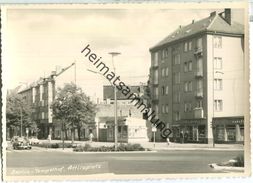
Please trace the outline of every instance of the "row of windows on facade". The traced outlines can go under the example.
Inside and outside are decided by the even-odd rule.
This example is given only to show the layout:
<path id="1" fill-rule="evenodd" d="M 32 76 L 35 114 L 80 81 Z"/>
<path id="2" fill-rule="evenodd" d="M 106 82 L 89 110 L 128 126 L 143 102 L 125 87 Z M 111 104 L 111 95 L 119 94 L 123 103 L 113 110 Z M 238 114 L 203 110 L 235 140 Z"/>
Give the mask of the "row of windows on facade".
<path id="1" fill-rule="evenodd" d="M 223 109 L 223 101 L 221 100 L 214 100 L 214 111 L 219 112 L 221 112 Z M 189 112 L 193 111 L 192 104 L 193 103 L 185 103 L 184 106 L 184 112 Z M 180 120 L 181 118 L 180 112 L 178 111 L 174 111 L 173 114 L 173 119 L 176 121 Z M 168 105 L 162 105 L 162 113 L 166 114 L 169 113 L 169 109 Z M 156 108 L 155 106 L 157 113 L 159 113 L 158 109 L 158 105 Z"/>
<path id="2" fill-rule="evenodd" d="M 214 36 L 213 43 L 214 48 L 222 48 L 222 37 L 220 36 Z M 192 41 L 188 41 L 184 42 L 184 52 L 187 52 L 192 50 Z M 161 50 L 161 59 L 163 63 L 165 61 L 163 60 L 169 56 L 168 52 L 168 48 L 163 48 L 165 49 Z M 153 65 L 156 66 L 158 65 L 159 56 L 158 52 L 155 52 L 153 58 Z M 201 37 L 197 39 L 196 48 L 198 49 L 202 49 L 203 42 Z M 180 56 L 181 55 L 177 54 L 173 56 L 173 59 L 175 64 L 179 64 L 180 62 Z"/>
<path id="3" fill-rule="evenodd" d="M 223 80 L 219 78 L 215 78 L 214 81 L 214 90 L 222 90 L 223 86 Z M 193 82 L 191 81 L 186 81 L 188 82 L 184 82 L 184 92 L 192 92 L 193 90 Z M 203 81 L 202 79 L 198 79 L 197 82 L 197 90 L 195 91 L 199 92 L 203 92 Z M 170 94 L 169 93 L 169 86 L 161 86 L 161 94 L 162 96 Z M 159 89 L 158 87 L 154 87 L 154 97 L 156 97 L 156 99 L 159 95 Z"/>
<path id="4" fill-rule="evenodd" d="M 220 57 L 214 57 L 214 69 L 222 69 L 222 58 Z M 193 64 L 191 60 L 190 61 L 184 62 L 184 72 L 188 72 L 192 71 L 192 64 Z M 198 71 L 202 71 L 203 73 L 203 63 L 202 58 L 198 58 L 197 63 L 197 68 L 196 70 Z M 167 67 L 168 68 L 163 68 L 161 69 L 162 77 L 170 75 L 169 74 L 169 68 Z M 154 80 L 157 81 L 158 81 L 158 70 L 155 70 L 154 73 Z M 176 62 L 176 64 L 180 64 L 180 60 Z"/>
<path id="5" fill-rule="evenodd" d="M 188 72 L 192 71 L 192 64 L 193 64 L 191 60 L 184 63 L 184 72 Z M 161 76 L 164 77 L 169 76 L 169 68 L 167 67 L 165 68 L 161 68 Z M 200 70 L 200 68 L 197 68 L 197 70 Z"/>

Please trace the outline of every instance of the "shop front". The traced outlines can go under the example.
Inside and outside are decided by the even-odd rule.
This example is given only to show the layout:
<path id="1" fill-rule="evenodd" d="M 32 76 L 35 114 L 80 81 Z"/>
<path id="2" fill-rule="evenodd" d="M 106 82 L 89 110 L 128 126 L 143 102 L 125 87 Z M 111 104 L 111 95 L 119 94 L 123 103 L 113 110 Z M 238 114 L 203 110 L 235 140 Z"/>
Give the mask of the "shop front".
<path id="1" fill-rule="evenodd" d="M 220 118 L 214 118 L 213 124 L 214 126 L 214 135 L 215 139 L 214 139 L 216 143 L 243 143 L 244 141 L 244 118 L 242 117 L 224 117 Z"/>
<path id="2" fill-rule="evenodd" d="M 173 134 L 170 140 L 174 142 L 183 143 L 206 143 L 207 138 L 206 137 L 206 121 L 204 120 L 183 120 L 175 122 L 172 126 L 172 134 Z"/>
<path id="3" fill-rule="evenodd" d="M 137 118 L 128 117 L 123 119 L 118 119 L 118 131 L 117 135 L 118 139 L 118 142 L 126 142 L 130 143 L 147 142 L 149 141 L 147 134 L 148 134 L 146 124 L 146 120 L 141 119 Z M 107 141 L 109 142 L 113 142 L 114 140 L 115 133 L 114 132 L 115 127 L 114 125 L 114 121 L 108 121 L 106 122 L 107 130 Z"/>

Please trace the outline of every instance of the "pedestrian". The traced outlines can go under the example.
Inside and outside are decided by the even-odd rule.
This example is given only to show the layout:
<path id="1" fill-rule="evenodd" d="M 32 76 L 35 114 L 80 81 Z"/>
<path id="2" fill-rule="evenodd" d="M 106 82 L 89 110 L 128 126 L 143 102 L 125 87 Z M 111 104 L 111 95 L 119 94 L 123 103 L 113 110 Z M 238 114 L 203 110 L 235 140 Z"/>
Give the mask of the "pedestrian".
<path id="1" fill-rule="evenodd" d="M 91 143 L 93 139 L 93 136 L 94 138 L 92 131 L 89 135 L 89 139 Z"/>
<path id="2" fill-rule="evenodd" d="M 182 130 L 180 133 L 180 140 L 181 144 L 184 143 L 184 134 Z"/>
<path id="3" fill-rule="evenodd" d="M 168 136 L 167 139 L 167 145 L 170 145 L 170 140 Z"/>
<path id="4" fill-rule="evenodd" d="M 187 144 L 188 140 L 188 136 L 189 136 L 187 131 L 184 135 L 184 140 Z"/>

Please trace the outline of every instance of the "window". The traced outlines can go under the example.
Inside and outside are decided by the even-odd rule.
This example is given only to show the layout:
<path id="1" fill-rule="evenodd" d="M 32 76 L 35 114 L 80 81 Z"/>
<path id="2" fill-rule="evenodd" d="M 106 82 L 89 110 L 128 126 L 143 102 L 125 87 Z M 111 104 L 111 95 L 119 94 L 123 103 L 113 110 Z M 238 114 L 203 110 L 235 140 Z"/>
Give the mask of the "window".
<path id="1" fill-rule="evenodd" d="M 186 61 L 184 64 L 184 72 L 188 72 L 188 63 Z"/>
<path id="2" fill-rule="evenodd" d="M 214 69 L 222 69 L 222 58 L 220 57 L 214 57 Z"/>
<path id="3" fill-rule="evenodd" d="M 42 111 L 41 116 L 42 114 L 41 119 L 45 119 L 45 113 L 43 112 Z"/>
<path id="4" fill-rule="evenodd" d="M 202 79 L 198 79 L 197 82 L 197 91 L 199 92 L 203 90 L 203 80 Z"/>
<path id="5" fill-rule="evenodd" d="M 158 66 L 158 52 L 156 52 L 155 51 L 154 56 L 153 66 Z"/>
<path id="6" fill-rule="evenodd" d="M 188 71 L 192 71 L 192 61 L 189 61 L 188 64 Z"/>
<path id="7" fill-rule="evenodd" d="M 202 38 L 199 38 L 197 41 L 197 48 L 202 48 Z"/>
<path id="8" fill-rule="evenodd" d="M 185 103 L 184 106 L 184 112 L 188 112 L 192 111 L 192 104 L 190 103 Z"/>
<path id="9" fill-rule="evenodd" d="M 179 121 L 180 119 L 180 115 L 179 111 L 175 111 L 177 112 L 174 112 L 174 119 L 175 121 Z"/>
<path id="10" fill-rule="evenodd" d="M 169 107 L 167 103 L 165 107 L 165 112 L 168 113 L 169 113 Z"/>
<path id="11" fill-rule="evenodd" d="M 180 72 L 176 73 L 174 73 L 174 83 L 176 84 L 180 84 Z"/>
<path id="12" fill-rule="evenodd" d="M 154 90 L 154 96 L 157 100 L 158 96 L 158 87 L 155 87 Z"/>
<path id="13" fill-rule="evenodd" d="M 159 110 L 158 105 L 155 105 L 154 108 L 157 115 L 159 112 Z"/>
<path id="14" fill-rule="evenodd" d="M 189 91 L 192 91 L 192 81 L 188 82 L 188 87 Z"/>
<path id="15" fill-rule="evenodd" d="M 214 47 L 217 48 L 222 48 L 222 37 L 220 36 L 214 36 Z"/>
<path id="16" fill-rule="evenodd" d="M 188 44 L 189 48 L 188 50 L 190 50 L 188 51 L 192 50 L 192 44 L 191 40 Z"/>
<path id="17" fill-rule="evenodd" d="M 167 48 L 163 50 L 163 59 L 168 57 L 168 49 Z"/>
<path id="18" fill-rule="evenodd" d="M 167 66 L 166 71 L 166 76 L 170 75 L 169 74 L 169 68 Z"/>
<path id="19" fill-rule="evenodd" d="M 185 62 L 184 65 L 184 72 L 192 71 L 192 61 L 187 61 L 189 62 Z"/>
<path id="20" fill-rule="evenodd" d="M 184 85 L 184 91 L 187 92 L 188 90 L 188 82 L 185 82 Z"/>
<path id="21" fill-rule="evenodd" d="M 161 94 L 164 95 L 165 93 L 165 87 L 163 85 L 161 89 Z"/>
<path id="22" fill-rule="evenodd" d="M 180 64 L 180 54 L 176 54 L 175 56 L 174 54 L 174 64 L 176 65 Z"/>
<path id="23" fill-rule="evenodd" d="M 222 111 L 223 107 L 223 103 L 222 100 L 214 100 L 214 110 L 217 111 Z"/>
<path id="24" fill-rule="evenodd" d="M 154 73 L 154 84 L 158 84 L 158 70 L 155 70 Z"/>
<path id="25" fill-rule="evenodd" d="M 214 79 L 214 89 L 217 90 L 222 90 L 222 79 Z"/>
<path id="26" fill-rule="evenodd" d="M 162 113 L 165 113 L 165 107 L 166 106 L 162 105 Z"/>
<path id="27" fill-rule="evenodd" d="M 198 108 L 202 108 L 203 106 L 203 101 L 202 100 L 198 100 L 196 106 Z"/>
<path id="28" fill-rule="evenodd" d="M 165 93 L 167 96 L 169 92 L 169 86 L 166 86 Z"/>
<path id="29" fill-rule="evenodd" d="M 202 71 L 203 69 L 203 63 L 202 58 L 198 58 L 197 61 L 197 71 Z"/>
<path id="30" fill-rule="evenodd" d="M 184 44 L 184 51 L 187 52 L 188 50 L 188 43 L 186 41 Z"/>
<path id="31" fill-rule="evenodd" d="M 178 91 L 177 94 L 176 92 L 173 98 L 174 100 L 174 103 L 179 103 L 180 101 L 180 93 Z"/>
<path id="32" fill-rule="evenodd" d="M 165 69 L 164 68 L 160 69 L 162 70 L 162 77 L 166 76 L 165 75 Z"/>
<path id="33" fill-rule="evenodd" d="M 184 91 L 187 92 L 192 91 L 192 81 L 188 81 L 190 82 L 185 82 L 184 85 Z"/>

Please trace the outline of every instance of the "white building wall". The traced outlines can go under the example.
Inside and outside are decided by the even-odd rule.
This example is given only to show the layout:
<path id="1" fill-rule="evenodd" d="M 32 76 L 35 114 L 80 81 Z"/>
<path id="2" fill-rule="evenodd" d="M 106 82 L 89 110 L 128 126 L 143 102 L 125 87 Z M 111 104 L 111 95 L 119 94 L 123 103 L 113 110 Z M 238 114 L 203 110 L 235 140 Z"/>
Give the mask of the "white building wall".
<path id="1" fill-rule="evenodd" d="M 207 92 L 208 102 L 208 133 L 209 131 L 208 138 L 212 136 L 212 131 L 210 123 L 213 117 L 224 117 L 243 116 L 245 103 L 244 98 L 245 89 L 244 84 L 244 61 L 242 45 L 241 38 L 236 37 L 232 37 L 222 36 L 222 48 L 214 48 L 213 43 L 213 35 L 207 35 L 207 66 L 208 88 Z M 213 99 L 219 99 L 223 101 L 222 111 L 213 111 L 213 105 L 214 107 Z M 223 83 L 222 86 L 222 90 L 213 90 L 214 78 L 221 78 Z M 222 69 L 217 69 L 213 70 L 214 62 L 214 57 L 222 57 Z"/>
<path id="2" fill-rule="evenodd" d="M 208 42 L 207 40 L 208 54 L 208 80 L 209 82 L 208 87 L 209 97 L 209 101 L 212 101 L 213 95 L 212 96 L 213 90 L 213 73 L 215 78 L 221 78 L 223 82 L 223 86 L 222 90 L 214 90 L 214 98 L 223 100 L 223 107 L 222 111 L 218 112 L 214 112 L 215 117 L 238 116 L 244 116 L 244 99 L 243 101 L 244 93 L 244 69 L 243 65 L 244 65 L 243 51 L 242 47 L 241 38 L 234 37 L 230 37 L 222 36 L 222 48 L 213 48 L 212 43 L 212 35 L 207 36 Z M 222 57 L 222 69 L 217 69 L 213 70 L 214 57 Z M 209 103 L 211 110 L 213 105 L 213 104 Z M 218 73 L 215 72 L 218 71 Z"/>

